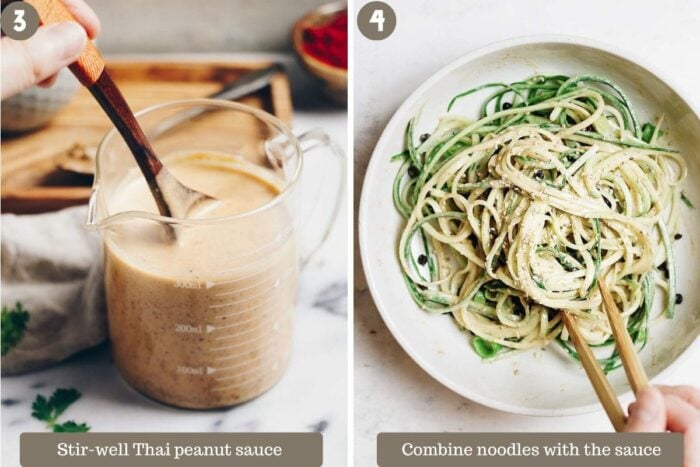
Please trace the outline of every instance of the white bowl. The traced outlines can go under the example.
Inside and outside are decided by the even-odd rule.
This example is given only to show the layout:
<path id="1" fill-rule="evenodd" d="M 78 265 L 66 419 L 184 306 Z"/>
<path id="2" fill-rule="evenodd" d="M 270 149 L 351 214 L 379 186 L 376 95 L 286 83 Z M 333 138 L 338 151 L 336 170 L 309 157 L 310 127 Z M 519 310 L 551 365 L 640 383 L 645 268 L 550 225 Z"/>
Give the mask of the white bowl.
<path id="1" fill-rule="evenodd" d="M 581 38 L 541 36 L 510 40 L 492 45 L 469 54 L 440 70 L 416 90 L 397 111 L 385 129 L 373 153 L 364 182 L 359 215 L 359 236 L 362 260 L 371 294 L 388 328 L 407 353 L 427 372 L 450 389 L 481 404 L 509 412 L 530 415 L 561 416 L 597 410 L 600 406 L 582 369 L 555 344 L 544 350 L 535 350 L 489 362 L 482 361 L 473 350 L 468 339 L 451 317 L 426 314 L 414 303 L 406 288 L 396 254 L 398 237 L 404 222 L 393 206 L 391 190 L 398 164 L 390 161 L 391 156 L 402 151 L 406 125 L 410 118 L 421 113 L 415 129 L 416 135 L 432 131 L 451 98 L 459 92 L 489 82 L 513 82 L 537 73 L 576 75 L 585 73 L 605 76 L 620 85 L 630 98 L 642 122 L 664 114 L 671 144 L 684 152 L 690 173 L 684 189 L 690 198 L 700 204 L 700 160 L 696 155 L 700 146 L 700 119 L 680 94 L 646 66 L 609 46 Z M 699 347 L 695 342 L 700 329 L 700 276 L 697 266 L 700 212 L 684 208 L 682 232 L 684 236 L 674 247 L 678 261 L 678 291 L 685 296 L 673 320 L 662 318 L 652 322 L 648 344 L 640 356 L 650 378 L 660 378 Z M 607 375 L 618 395 L 629 392 L 629 385 L 621 368 Z M 460 104 L 458 112 L 475 117 L 484 94 Z"/>
<path id="2" fill-rule="evenodd" d="M 54 116 L 68 104 L 80 89 L 80 84 L 68 69 L 64 68 L 58 72 L 56 82 L 47 88 L 34 86 L 22 92 L 7 99 L 2 102 L 2 130 L 12 132 L 26 131 L 36 129 L 46 125 L 52 120 Z"/>

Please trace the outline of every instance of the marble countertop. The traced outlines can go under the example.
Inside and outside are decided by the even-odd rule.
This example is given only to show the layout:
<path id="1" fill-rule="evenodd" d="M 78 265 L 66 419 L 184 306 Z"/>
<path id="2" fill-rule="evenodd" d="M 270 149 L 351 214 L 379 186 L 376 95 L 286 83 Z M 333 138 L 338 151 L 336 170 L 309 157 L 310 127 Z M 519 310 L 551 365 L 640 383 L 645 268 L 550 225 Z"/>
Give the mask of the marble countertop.
<path id="1" fill-rule="evenodd" d="M 675 2 L 673 7 L 659 8 L 655 2 L 589 0 L 585 11 L 595 12 L 595 19 L 581 21 L 581 5 L 576 2 L 558 2 L 555 8 L 548 0 L 503 0 L 499 2 L 480 2 L 415 0 L 411 2 L 389 2 L 396 11 L 397 27 L 392 36 L 383 41 L 369 41 L 357 34 L 355 45 L 354 121 L 355 175 L 354 182 L 356 215 L 359 202 L 359 196 L 370 155 L 384 127 L 394 112 L 416 87 L 444 65 L 475 49 L 500 40 L 533 34 L 567 34 L 594 38 L 640 54 L 672 76 L 679 86 L 692 90 L 700 77 L 700 62 L 688 59 L 699 47 L 700 3 L 689 0 Z M 354 281 L 355 292 L 354 315 L 354 430 L 355 466 L 376 465 L 376 433 L 389 431 L 611 431 L 603 411 L 579 416 L 553 418 L 519 416 L 493 410 L 470 401 L 447 389 L 422 370 L 399 346 L 387 329 L 377 311 L 367 287 L 356 246 Z M 667 379 L 667 383 L 700 385 L 700 364 L 688 361 Z M 695 105 L 700 104 L 700 92 L 691 97 Z M 367 1 L 363 0 L 356 5 L 356 11 Z"/>
<path id="2" fill-rule="evenodd" d="M 19 433 L 29 431 L 45 431 L 44 424 L 31 417 L 31 403 L 38 393 L 49 395 L 58 387 L 75 387 L 83 393 L 82 398 L 67 410 L 65 416 L 69 419 L 88 423 L 94 432 L 123 431 L 237 432 L 290 431 L 321 431 L 324 436 L 324 465 L 335 466 L 345 465 L 347 436 L 347 283 L 347 202 L 342 208 L 326 242 L 302 271 L 299 283 L 295 341 L 290 368 L 278 384 L 259 398 L 229 410 L 193 411 L 170 408 L 147 399 L 134 391 L 122 380 L 112 362 L 107 344 L 87 351 L 51 368 L 19 376 L 2 378 L 2 466 L 19 466 Z M 290 70 L 295 106 L 293 129 L 297 134 L 315 127 L 324 128 L 343 149 L 347 146 L 347 118 L 345 109 L 331 105 L 319 98 L 311 83 L 304 80 L 299 69 L 293 66 Z M 318 179 L 320 168 L 309 158 L 303 175 L 308 179 Z M 244 55 L 250 59 L 273 57 L 257 55 Z M 225 59 L 231 56 L 215 55 L 215 59 Z"/>

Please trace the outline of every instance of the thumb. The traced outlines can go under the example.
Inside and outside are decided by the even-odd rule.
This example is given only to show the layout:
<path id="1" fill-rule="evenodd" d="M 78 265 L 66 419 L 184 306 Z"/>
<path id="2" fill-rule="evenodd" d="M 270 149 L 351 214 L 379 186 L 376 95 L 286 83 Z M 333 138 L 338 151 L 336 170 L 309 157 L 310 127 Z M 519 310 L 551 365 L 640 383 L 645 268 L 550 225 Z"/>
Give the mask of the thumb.
<path id="1" fill-rule="evenodd" d="M 32 37 L 23 41 L 17 41 L 6 37 L 2 39 L 2 99 L 15 94 L 49 77 L 65 66 L 70 64 L 77 60 L 85 45 L 87 37 L 85 30 L 77 23 L 69 21 L 40 27 Z"/>
<path id="2" fill-rule="evenodd" d="M 657 388 L 650 386 L 639 393 L 636 402 L 632 403 L 629 408 L 629 416 L 625 430 L 627 432 L 665 432 L 667 425 L 665 403 L 662 394 Z"/>

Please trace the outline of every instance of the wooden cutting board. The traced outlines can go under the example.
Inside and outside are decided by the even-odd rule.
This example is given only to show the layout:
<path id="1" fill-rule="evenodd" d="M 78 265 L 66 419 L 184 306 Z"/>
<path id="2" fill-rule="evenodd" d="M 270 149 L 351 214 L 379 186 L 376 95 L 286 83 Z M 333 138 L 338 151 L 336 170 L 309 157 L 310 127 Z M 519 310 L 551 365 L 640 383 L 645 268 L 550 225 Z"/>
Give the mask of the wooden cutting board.
<path id="1" fill-rule="evenodd" d="M 45 212 L 87 203 L 91 190 L 92 176 L 78 174 L 61 170 L 56 163 L 76 144 L 93 149 L 112 126 L 110 122 L 86 89 L 82 88 L 70 104 L 57 115 L 48 126 L 33 132 L 14 136 L 3 135 L 1 147 L 2 167 L 2 212 L 25 213 Z M 219 90 L 223 85 L 248 72 L 268 66 L 268 63 L 196 62 L 143 62 L 113 61 L 106 64 L 110 74 L 119 86 L 134 112 L 158 103 L 180 99 L 204 97 Z M 270 85 L 258 92 L 237 101 L 267 111 L 289 125 L 291 121 L 292 107 L 289 83 L 285 73 L 279 73 L 271 81 Z"/>

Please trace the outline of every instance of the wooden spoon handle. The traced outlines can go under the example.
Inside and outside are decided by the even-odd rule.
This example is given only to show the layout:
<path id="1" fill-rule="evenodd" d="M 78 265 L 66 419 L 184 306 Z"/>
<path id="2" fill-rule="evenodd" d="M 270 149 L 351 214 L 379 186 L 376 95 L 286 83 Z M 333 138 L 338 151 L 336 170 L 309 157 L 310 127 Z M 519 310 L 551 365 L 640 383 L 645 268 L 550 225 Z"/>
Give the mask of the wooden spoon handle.
<path id="1" fill-rule="evenodd" d="M 73 73 L 83 85 L 88 87 L 94 84 L 103 72 L 105 65 L 102 57 L 92 41 L 88 40 L 86 45 L 82 53 L 77 61 L 69 66 L 70 69 Z M 41 23 L 46 25 L 66 21 L 76 21 L 72 14 L 64 5 L 61 0 L 25 0 L 37 10 Z"/>

